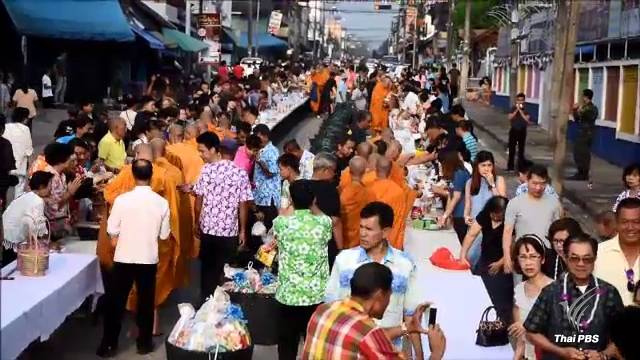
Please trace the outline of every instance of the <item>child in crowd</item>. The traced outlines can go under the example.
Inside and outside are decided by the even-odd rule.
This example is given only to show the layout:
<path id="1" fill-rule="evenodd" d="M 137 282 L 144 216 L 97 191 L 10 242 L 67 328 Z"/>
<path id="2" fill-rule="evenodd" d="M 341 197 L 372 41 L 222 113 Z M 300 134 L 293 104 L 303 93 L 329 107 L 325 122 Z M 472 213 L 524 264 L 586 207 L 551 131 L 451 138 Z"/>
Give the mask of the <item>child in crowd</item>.
<path id="1" fill-rule="evenodd" d="M 470 154 L 470 159 L 472 163 L 475 161 L 476 156 L 478 152 L 477 138 L 472 134 L 472 125 L 471 121 L 467 120 L 462 120 L 457 123 L 456 128 L 456 135 L 460 137 L 463 141 L 466 147 Z"/>

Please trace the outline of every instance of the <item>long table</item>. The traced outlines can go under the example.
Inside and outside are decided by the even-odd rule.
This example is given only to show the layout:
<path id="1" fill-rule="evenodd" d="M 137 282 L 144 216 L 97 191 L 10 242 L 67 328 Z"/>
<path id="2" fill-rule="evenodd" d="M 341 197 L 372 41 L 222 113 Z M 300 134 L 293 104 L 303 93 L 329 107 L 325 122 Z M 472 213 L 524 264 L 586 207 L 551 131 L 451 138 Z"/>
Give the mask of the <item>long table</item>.
<path id="1" fill-rule="evenodd" d="M 309 97 L 304 95 L 299 95 L 298 101 L 290 106 L 290 108 L 285 112 L 277 112 L 274 108 L 265 110 L 260 113 L 256 122 L 258 124 L 264 124 L 268 126 L 271 131 L 285 119 L 294 112 L 306 103 Z"/>
<path id="2" fill-rule="evenodd" d="M 424 300 L 432 302 L 437 309 L 437 322 L 441 327 L 447 339 L 447 346 L 444 358 L 454 360 L 512 360 L 513 352 L 509 345 L 497 347 L 483 347 L 475 345 L 476 331 L 482 312 L 492 304 L 480 277 L 474 276 L 468 271 L 457 271 L 442 269 L 431 264 L 429 258 L 434 251 L 441 247 L 446 247 L 457 257 L 460 250 L 460 245 L 454 232 L 450 230 L 435 231 L 419 230 L 407 227 L 405 242 L 405 250 L 415 261 L 420 282 L 421 291 L 424 295 Z M 428 339 L 423 335 L 423 348 L 426 356 L 429 352 Z"/>
<path id="3" fill-rule="evenodd" d="M 25 277 L 16 271 L 11 275 L 15 280 L 0 280 L 1 288 L 1 353 L 1 359 L 15 359 L 32 342 L 38 339 L 45 341 L 64 322 L 65 318 L 78 308 L 88 296 L 94 295 L 94 304 L 100 294 L 105 293 L 98 261 L 96 255 L 76 254 L 51 254 L 49 258 L 49 269 L 44 277 Z M 15 261 L 1 269 L 2 276 L 8 275 L 16 266 Z"/>

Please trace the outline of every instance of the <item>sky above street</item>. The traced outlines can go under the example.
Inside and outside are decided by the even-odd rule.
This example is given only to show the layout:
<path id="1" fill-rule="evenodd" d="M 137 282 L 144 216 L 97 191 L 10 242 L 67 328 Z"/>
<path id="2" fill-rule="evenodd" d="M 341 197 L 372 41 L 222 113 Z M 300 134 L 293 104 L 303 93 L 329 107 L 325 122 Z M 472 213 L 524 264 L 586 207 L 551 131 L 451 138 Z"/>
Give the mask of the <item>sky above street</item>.
<path id="1" fill-rule="evenodd" d="M 334 2 L 328 1 L 324 4 L 328 10 L 335 6 L 339 12 L 339 14 L 342 18 L 342 24 L 347 30 L 347 32 L 355 35 L 360 40 L 367 43 L 370 49 L 375 49 L 379 47 L 383 41 L 387 39 L 390 33 L 393 16 L 397 14 L 398 10 L 398 4 L 394 1 L 390 1 L 392 4 L 392 10 L 385 10 L 377 11 L 375 10 L 373 1 L 338 1 Z"/>

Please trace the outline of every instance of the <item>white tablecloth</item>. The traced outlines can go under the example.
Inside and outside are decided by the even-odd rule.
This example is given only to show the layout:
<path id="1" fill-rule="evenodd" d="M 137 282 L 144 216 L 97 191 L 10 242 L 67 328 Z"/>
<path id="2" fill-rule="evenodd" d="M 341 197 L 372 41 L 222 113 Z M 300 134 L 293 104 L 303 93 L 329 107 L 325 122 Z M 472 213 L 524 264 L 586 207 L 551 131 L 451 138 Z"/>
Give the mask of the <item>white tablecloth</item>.
<path id="1" fill-rule="evenodd" d="M 300 94 L 292 97 L 293 101 L 289 106 L 287 111 L 281 112 L 277 111 L 275 104 L 273 108 L 261 111 L 255 124 L 265 124 L 272 130 L 281 122 L 288 116 L 301 106 L 308 100 L 308 96 Z"/>
<path id="2" fill-rule="evenodd" d="M 104 290 L 98 261 L 96 255 L 76 254 L 52 254 L 49 259 L 50 264 L 46 277 L 24 277 L 17 271 L 12 274 L 15 280 L 1 280 L 1 351 L 1 359 L 14 359 L 33 341 L 37 339 L 44 341 L 64 322 L 65 318 L 78 308 L 89 295 L 96 295 L 103 294 Z M 3 268 L 1 272 L 3 276 L 15 268 L 17 263 L 13 262 Z"/>
<path id="3" fill-rule="evenodd" d="M 475 345 L 476 331 L 480 317 L 485 308 L 492 304 L 480 277 L 474 276 L 468 271 L 455 271 L 443 269 L 433 266 L 429 260 L 430 255 L 439 247 L 446 247 L 457 257 L 461 248 L 454 231 L 430 231 L 407 228 L 405 243 L 405 249 L 415 261 L 425 301 L 432 301 L 437 308 L 437 321 L 443 330 L 447 339 L 447 346 L 444 358 L 452 360 L 510 360 L 514 357 L 510 345 L 486 348 Z M 426 359 L 429 352 L 428 339 L 423 335 L 423 346 Z"/>

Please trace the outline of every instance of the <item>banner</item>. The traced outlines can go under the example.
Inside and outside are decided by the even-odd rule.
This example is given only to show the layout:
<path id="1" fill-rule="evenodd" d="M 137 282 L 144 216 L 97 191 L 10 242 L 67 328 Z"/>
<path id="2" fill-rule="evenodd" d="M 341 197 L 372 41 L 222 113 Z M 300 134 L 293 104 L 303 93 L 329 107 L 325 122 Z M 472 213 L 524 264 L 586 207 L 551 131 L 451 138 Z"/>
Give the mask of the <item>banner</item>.
<path id="1" fill-rule="evenodd" d="M 273 35 L 277 34 L 281 26 L 283 15 L 281 12 L 277 11 L 272 11 L 271 14 L 269 22 L 267 32 Z"/>
<path id="2" fill-rule="evenodd" d="M 200 36 L 204 42 L 208 44 L 209 48 L 201 54 L 199 61 L 202 63 L 212 64 L 216 64 L 220 62 L 221 50 L 220 38 L 221 34 L 220 14 L 216 13 L 211 13 L 207 14 L 202 14 L 197 16 L 198 32 L 198 36 Z"/>

